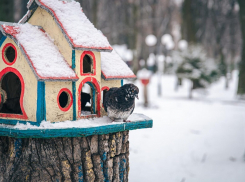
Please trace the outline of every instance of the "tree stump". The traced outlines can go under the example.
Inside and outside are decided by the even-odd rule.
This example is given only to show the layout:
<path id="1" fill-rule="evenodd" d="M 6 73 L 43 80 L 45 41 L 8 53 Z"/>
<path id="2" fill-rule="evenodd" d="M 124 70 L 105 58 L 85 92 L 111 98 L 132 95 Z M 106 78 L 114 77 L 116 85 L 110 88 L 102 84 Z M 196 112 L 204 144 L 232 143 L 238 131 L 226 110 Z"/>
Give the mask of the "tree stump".
<path id="1" fill-rule="evenodd" d="M 23 138 L 23 139 L 4 136 L 0 136 L 0 182 L 22 182 L 26 181 L 37 182 L 74 182 L 95 182 L 109 181 L 118 182 L 128 182 L 129 162 L 129 143 L 128 139 L 129 135 L 129 131 L 124 131 L 102 135 L 94 135 L 86 137 L 69 137 L 45 139 L 41 138 Z"/>

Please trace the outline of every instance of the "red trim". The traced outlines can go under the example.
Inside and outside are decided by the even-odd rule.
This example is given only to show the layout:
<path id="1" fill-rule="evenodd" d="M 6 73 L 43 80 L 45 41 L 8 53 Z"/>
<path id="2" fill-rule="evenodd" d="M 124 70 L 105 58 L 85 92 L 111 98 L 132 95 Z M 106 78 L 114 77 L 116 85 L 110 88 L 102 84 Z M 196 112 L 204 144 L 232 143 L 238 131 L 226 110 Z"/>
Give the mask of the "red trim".
<path id="1" fill-rule="evenodd" d="M 72 94 L 70 90 L 66 88 L 62 88 L 59 92 L 57 98 L 57 103 L 60 109 L 60 110 L 64 111 L 68 111 L 71 107 L 73 103 L 73 99 Z M 71 103 L 67 104 L 69 105 L 64 108 L 61 107 L 59 103 L 59 97 L 62 92 L 65 92 L 69 95 L 70 99 L 69 98 L 70 101 L 69 102 Z"/>
<path id="2" fill-rule="evenodd" d="M 28 58 L 36 74 L 40 79 L 47 80 L 49 79 L 52 80 L 56 79 L 61 80 L 66 80 L 79 79 L 77 75 L 74 77 L 43 77 L 37 73 L 37 71 L 33 63 L 30 58 L 25 49 L 22 45 L 22 44 L 19 43 L 19 46 L 22 47 L 23 50 L 25 54 Z M 16 39 L 17 39 L 15 35 L 17 34 L 18 27 L 17 29 L 16 26 L 14 30 L 14 27 L 10 26 L 5 26 L 7 25 L 3 26 L 2 26 L 4 30 L 6 33 L 11 35 Z M 66 61 L 67 65 L 70 65 L 67 63 Z"/>
<path id="3" fill-rule="evenodd" d="M 90 75 L 92 76 L 96 75 L 96 62 L 95 57 L 93 52 L 89 51 L 85 51 L 81 54 L 80 63 L 80 72 L 81 76 L 86 76 Z M 83 73 L 83 59 L 85 55 L 90 55 L 92 57 L 93 65 L 93 73 Z"/>
<path id="4" fill-rule="evenodd" d="M 80 118 L 88 118 L 87 116 L 85 117 L 81 116 L 81 96 L 82 86 L 87 82 L 93 83 L 93 84 L 95 87 L 97 95 L 97 104 L 96 102 L 97 108 L 97 116 L 100 117 L 100 108 L 101 94 L 100 87 L 97 80 L 95 78 L 91 77 L 86 77 L 88 78 L 83 79 L 79 86 L 78 93 L 77 92 L 78 96 L 78 113 L 77 117 Z"/>
<path id="5" fill-rule="evenodd" d="M 2 77 L 9 72 L 12 72 L 17 75 L 20 80 L 21 84 L 21 89 L 20 104 L 21 110 L 23 114 L 24 115 L 16 114 L 10 114 L 0 113 L 0 117 L 11 118 L 22 119 L 26 119 L 24 120 L 28 119 L 28 118 L 24 109 L 23 104 L 24 91 L 25 87 L 23 78 L 19 71 L 13 68 L 9 67 L 8 67 L 4 69 L 0 72 L 0 78 L 2 81 Z"/>
<path id="6" fill-rule="evenodd" d="M 110 88 L 106 86 L 105 86 L 103 87 L 102 87 L 101 91 L 105 90 L 109 90 Z"/>
<path id="7" fill-rule="evenodd" d="M 102 70 L 102 73 L 105 78 L 105 79 L 116 78 L 120 79 L 127 78 L 136 78 L 136 75 L 120 76 L 106 76 L 104 72 Z"/>
<path id="8" fill-rule="evenodd" d="M 66 35 L 69 39 L 73 45 L 74 47 L 81 48 L 96 49 L 109 50 L 113 50 L 113 48 L 111 46 L 107 47 L 95 47 L 83 46 L 75 44 L 73 40 L 69 35 L 65 29 L 62 23 L 61 23 L 53 9 L 44 4 L 41 0 L 39 0 L 40 4 L 45 7 L 49 9 L 53 14 L 53 15 L 56 19 L 58 23 L 59 23 L 61 28 L 62 28 Z"/>
<path id="9" fill-rule="evenodd" d="M 5 63 L 5 64 L 9 65 L 13 65 L 16 61 L 17 57 L 17 50 L 15 46 L 11 43 L 8 43 L 3 47 L 2 52 L 2 58 Z M 11 62 L 9 62 L 9 61 L 5 59 L 5 51 L 8 47 L 12 47 L 15 51 L 15 57 L 13 61 Z"/>

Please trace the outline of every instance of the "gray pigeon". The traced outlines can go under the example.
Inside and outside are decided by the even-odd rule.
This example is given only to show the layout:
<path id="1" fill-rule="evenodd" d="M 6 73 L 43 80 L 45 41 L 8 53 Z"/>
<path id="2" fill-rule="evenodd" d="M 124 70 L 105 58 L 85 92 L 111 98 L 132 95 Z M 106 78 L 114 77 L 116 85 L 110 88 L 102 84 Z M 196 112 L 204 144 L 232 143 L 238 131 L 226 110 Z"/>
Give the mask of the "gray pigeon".
<path id="1" fill-rule="evenodd" d="M 133 84 L 126 84 L 119 88 L 114 87 L 109 89 L 110 90 L 106 93 L 103 104 L 104 106 L 105 111 L 108 113 L 108 117 L 114 121 L 116 120 L 123 119 L 124 122 L 131 122 L 126 120 L 132 113 L 134 109 L 135 105 L 135 98 L 139 99 L 138 98 L 138 95 L 139 91 L 138 87 Z"/>

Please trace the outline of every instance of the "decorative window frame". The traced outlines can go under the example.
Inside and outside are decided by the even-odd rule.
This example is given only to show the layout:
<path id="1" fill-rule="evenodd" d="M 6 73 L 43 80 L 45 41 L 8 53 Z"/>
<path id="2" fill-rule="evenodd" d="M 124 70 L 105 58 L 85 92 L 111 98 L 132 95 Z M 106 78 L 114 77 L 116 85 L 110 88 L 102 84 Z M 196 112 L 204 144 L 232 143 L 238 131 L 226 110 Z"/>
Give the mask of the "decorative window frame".
<path id="1" fill-rule="evenodd" d="M 72 94 L 70 90 L 66 88 L 62 88 L 59 92 L 57 96 L 57 104 L 60 110 L 65 112 L 69 110 L 71 107 L 73 103 L 73 98 Z M 67 106 L 63 108 L 64 107 L 61 107 L 59 102 L 59 98 L 62 92 L 66 92 L 68 96 L 68 101 L 69 105 L 68 103 Z"/>
<path id="2" fill-rule="evenodd" d="M 25 87 L 24 80 L 22 76 L 19 71 L 11 67 L 8 67 L 4 69 L 0 72 L 0 80 L 2 81 L 3 76 L 8 73 L 11 72 L 15 74 L 20 80 L 21 84 L 21 89 L 20 102 L 20 106 L 22 113 L 23 114 L 1 113 L 0 112 L 0 117 L 15 119 L 21 119 L 25 120 L 28 119 L 28 118 L 24 109 L 23 103 Z"/>
<path id="3" fill-rule="evenodd" d="M 17 50 L 15 46 L 11 43 L 7 43 L 7 45 L 6 43 L 2 50 L 2 58 L 5 64 L 9 65 L 10 66 L 14 64 L 16 62 L 18 54 L 17 56 Z M 15 57 L 13 61 L 11 62 L 8 61 L 5 55 L 5 52 L 8 47 L 12 47 L 15 51 Z"/>
<path id="4" fill-rule="evenodd" d="M 81 54 L 80 61 L 80 75 L 83 76 L 95 76 L 96 74 L 96 61 L 94 53 L 91 51 L 85 51 Z M 92 60 L 92 65 L 93 63 L 92 68 L 93 72 L 91 73 L 83 73 L 83 59 L 85 56 L 86 55 L 90 56 L 90 57 Z"/>
<path id="5" fill-rule="evenodd" d="M 93 116 L 94 115 L 82 116 L 81 115 L 81 93 L 83 85 L 88 82 L 92 83 L 94 87 L 96 90 L 97 97 L 96 104 L 96 113 L 97 117 L 100 117 L 101 113 L 100 112 L 100 108 L 101 94 L 100 87 L 98 81 L 93 77 L 85 77 L 87 78 L 83 79 L 79 86 L 78 91 L 78 103 L 77 101 L 78 105 L 78 113 L 77 118 L 88 118 Z"/>

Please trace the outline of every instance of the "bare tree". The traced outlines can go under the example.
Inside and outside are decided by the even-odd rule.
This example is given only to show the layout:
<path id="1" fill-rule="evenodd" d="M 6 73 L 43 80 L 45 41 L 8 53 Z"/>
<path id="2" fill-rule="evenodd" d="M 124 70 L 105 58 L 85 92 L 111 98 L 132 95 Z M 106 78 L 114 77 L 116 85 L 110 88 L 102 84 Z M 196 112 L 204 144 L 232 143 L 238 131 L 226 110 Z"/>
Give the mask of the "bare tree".
<path id="1" fill-rule="evenodd" d="M 243 44 L 242 49 L 241 60 L 239 68 L 239 80 L 237 94 L 240 95 L 245 95 L 245 43 L 244 45 L 245 41 L 245 1 L 243 0 L 238 0 L 239 5 L 240 7 L 240 11 L 239 15 L 240 15 L 241 28 Z"/>
<path id="2" fill-rule="evenodd" d="M 1 0 L 0 3 L 0 21 L 3 21 L 12 22 L 14 17 L 13 14 L 13 0 Z"/>

